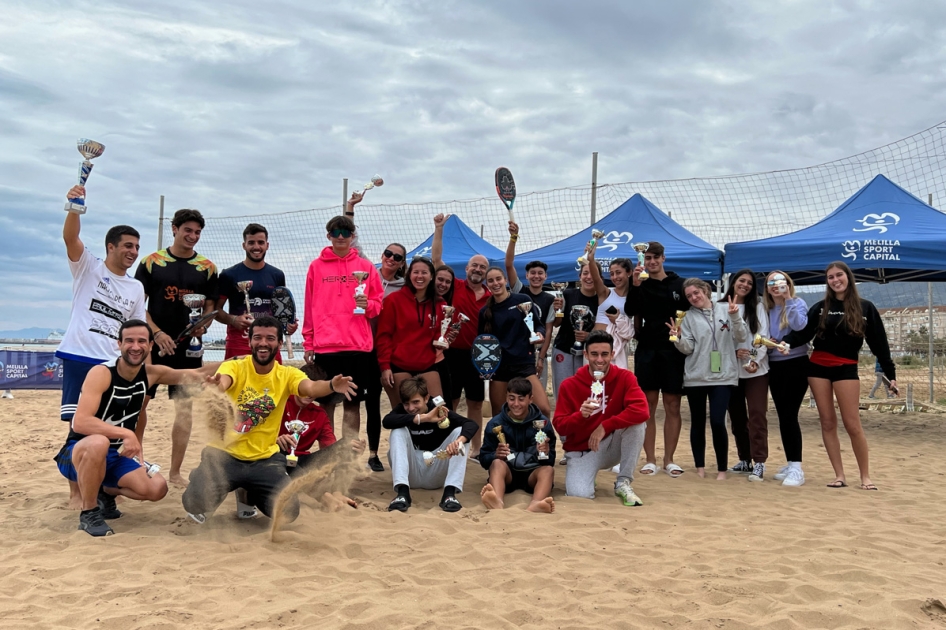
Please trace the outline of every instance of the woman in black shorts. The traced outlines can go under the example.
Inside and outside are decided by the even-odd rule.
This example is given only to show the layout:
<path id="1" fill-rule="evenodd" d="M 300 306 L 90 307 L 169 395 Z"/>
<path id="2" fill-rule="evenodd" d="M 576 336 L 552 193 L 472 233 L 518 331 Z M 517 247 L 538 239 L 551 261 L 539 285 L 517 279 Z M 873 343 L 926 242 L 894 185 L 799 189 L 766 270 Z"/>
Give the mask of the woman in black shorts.
<path id="1" fill-rule="evenodd" d="M 532 383 L 534 402 L 546 417 L 550 416 L 551 410 L 547 395 L 536 374 L 535 345 L 530 341 L 531 333 L 525 322 L 525 315 L 518 304 L 530 304 L 534 331 L 541 336 L 545 334 L 545 327 L 538 309 L 527 295 L 509 292 L 505 271 L 497 267 L 490 267 L 487 272 L 485 283 L 491 295 L 486 305 L 479 313 L 478 334 L 493 334 L 499 341 L 502 348 L 502 356 L 499 368 L 490 381 L 489 394 L 491 404 L 496 411 L 506 401 L 506 384 L 514 377 L 526 378 Z"/>
<path id="2" fill-rule="evenodd" d="M 809 386 L 817 404 L 825 447 L 837 478 L 827 487 L 842 488 L 847 486 L 841 455 L 833 397 L 837 400 L 843 423 L 850 438 L 859 469 L 862 490 L 877 490 L 869 476 L 868 446 L 859 417 L 860 384 L 858 374 L 858 354 L 865 340 L 891 382 L 891 389 L 896 392 L 896 374 L 881 316 L 872 303 L 859 297 L 853 274 L 844 262 L 832 262 L 826 270 L 826 297 L 808 310 L 808 322 L 804 330 L 789 334 L 783 339 L 793 347 L 806 344 L 813 339 L 814 350 L 810 357 Z"/>

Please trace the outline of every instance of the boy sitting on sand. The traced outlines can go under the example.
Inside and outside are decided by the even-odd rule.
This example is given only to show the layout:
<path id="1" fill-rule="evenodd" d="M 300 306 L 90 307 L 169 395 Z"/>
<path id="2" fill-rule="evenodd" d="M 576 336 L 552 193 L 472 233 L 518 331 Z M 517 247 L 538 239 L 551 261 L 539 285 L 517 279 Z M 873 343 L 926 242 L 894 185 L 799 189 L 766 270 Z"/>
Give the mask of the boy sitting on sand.
<path id="1" fill-rule="evenodd" d="M 527 511 L 551 513 L 555 507 L 554 500 L 549 496 L 554 482 L 555 434 L 551 423 L 533 403 L 532 384 L 525 378 L 517 377 L 508 381 L 506 401 L 500 412 L 487 425 L 479 460 L 482 466 L 490 472 L 488 482 L 481 491 L 482 502 L 489 509 L 503 509 L 506 490 L 510 492 L 521 489 L 534 495 Z"/>
<path id="2" fill-rule="evenodd" d="M 287 401 L 277 440 L 280 449 L 287 454 L 287 471 L 291 477 L 298 474 L 322 457 L 317 457 L 318 453 L 326 454 L 329 446 L 338 443 L 330 421 L 322 406 L 317 404 L 313 398 L 294 394 Z M 300 370 L 312 381 L 327 380 L 323 370 L 314 364 L 306 364 Z M 297 458 L 297 463 L 293 466 L 289 462 L 293 456 Z M 317 441 L 319 450 L 313 450 Z"/>

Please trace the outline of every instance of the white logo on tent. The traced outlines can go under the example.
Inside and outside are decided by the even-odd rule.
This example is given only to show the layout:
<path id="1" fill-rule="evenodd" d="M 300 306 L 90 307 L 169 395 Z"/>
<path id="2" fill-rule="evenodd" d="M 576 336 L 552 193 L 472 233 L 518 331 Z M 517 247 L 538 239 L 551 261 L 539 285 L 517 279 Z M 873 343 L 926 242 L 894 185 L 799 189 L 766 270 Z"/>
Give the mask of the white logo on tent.
<path id="1" fill-rule="evenodd" d="M 633 234 L 629 232 L 625 232 L 609 231 L 598 243 L 597 247 L 602 250 L 606 250 L 613 253 L 622 244 L 630 245 L 633 238 Z"/>
<path id="2" fill-rule="evenodd" d="M 852 228 L 852 231 L 861 232 L 875 230 L 882 234 L 887 232 L 888 226 L 894 226 L 898 224 L 900 220 L 899 216 L 893 213 L 887 212 L 881 214 L 869 213 L 864 218 L 854 221 L 864 226 L 861 228 Z"/>
<path id="3" fill-rule="evenodd" d="M 844 258 L 849 258 L 854 262 L 857 258 L 857 252 L 859 252 L 861 248 L 861 242 L 856 240 L 854 241 L 846 241 L 841 244 L 843 248 L 845 253 L 841 255 Z"/>
<path id="4" fill-rule="evenodd" d="M 417 251 L 412 257 L 427 257 L 427 258 L 431 257 L 432 248 L 433 247 L 429 246 Z"/>

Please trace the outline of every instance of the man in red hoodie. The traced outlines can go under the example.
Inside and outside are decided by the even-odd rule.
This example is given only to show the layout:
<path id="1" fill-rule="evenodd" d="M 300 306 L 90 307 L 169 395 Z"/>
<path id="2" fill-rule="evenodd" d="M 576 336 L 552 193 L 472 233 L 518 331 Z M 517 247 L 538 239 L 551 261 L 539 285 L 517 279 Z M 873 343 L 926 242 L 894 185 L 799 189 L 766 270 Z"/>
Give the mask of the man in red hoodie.
<path id="1" fill-rule="evenodd" d="M 644 505 L 632 488 L 633 473 L 642 448 L 645 434 L 645 424 L 650 415 L 647 400 L 633 373 L 612 364 L 613 337 L 604 330 L 595 330 L 586 337 L 584 353 L 589 365 L 581 367 L 576 374 L 562 382 L 553 420 L 553 426 L 560 436 L 567 461 L 566 476 L 566 495 L 593 499 L 595 495 L 595 480 L 597 472 L 621 464 L 613 492 L 628 506 Z"/>
<path id="2" fill-rule="evenodd" d="M 354 222 L 349 217 L 335 216 L 326 225 L 327 237 L 332 245 L 323 249 L 319 257 L 310 264 L 306 281 L 303 329 L 305 360 L 319 366 L 330 378 L 339 374 L 351 377 L 358 387 L 357 395 L 343 402 L 343 438 L 357 439 L 360 428 L 360 403 L 366 394 L 368 382 L 375 371 L 372 367 L 373 339 L 369 319 L 380 315 L 383 292 L 379 274 L 374 265 L 364 258 L 351 246 L 355 230 Z M 368 274 L 363 293 L 356 293 L 359 282 L 353 274 L 360 271 Z M 337 402 L 323 406 L 334 427 L 334 410 Z M 364 312 L 355 314 L 356 306 Z"/>

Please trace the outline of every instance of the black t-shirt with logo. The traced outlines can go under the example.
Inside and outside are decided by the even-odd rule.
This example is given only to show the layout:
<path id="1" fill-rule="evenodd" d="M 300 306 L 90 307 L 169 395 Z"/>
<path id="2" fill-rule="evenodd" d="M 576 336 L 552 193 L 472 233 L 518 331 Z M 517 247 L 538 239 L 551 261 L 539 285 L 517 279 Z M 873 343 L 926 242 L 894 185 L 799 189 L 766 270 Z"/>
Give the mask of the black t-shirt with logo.
<path id="1" fill-rule="evenodd" d="M 597 314 L 598 304 L 598 297 L 596 293 L 589 296 L 584 295 L 580 289 L 567 289 L 563 291 L 564 299 L 564 306 L 562 310 L 564 314 L 563 319 L 558 329 L 558 333 L 554 343 L 554 348 L 566 353 L 570 352 L 575 340 L 574 328 L 572 324 L 570 315 L 572 306 L 583 305 L 589 307 L 591 320 L 593 323 Z"/>
<path id="2" fill-rule="evenodd" d="M 218 296 L 218 277 L 215 265 L 208 259 L 197 253 L 187 259 L 175 257 L 168 249 L 163 249 L 144 258 L 136 271 L 135 278 L 141 282 L 148 300 L 147 310 L 158 329 L 175 338 L 189 325 L 190 310 L 181 299 L 188 294 L 202 294 L 207 299 L 216 300 Z M 179 344 L 179 351 L 185 344 Z"/>

